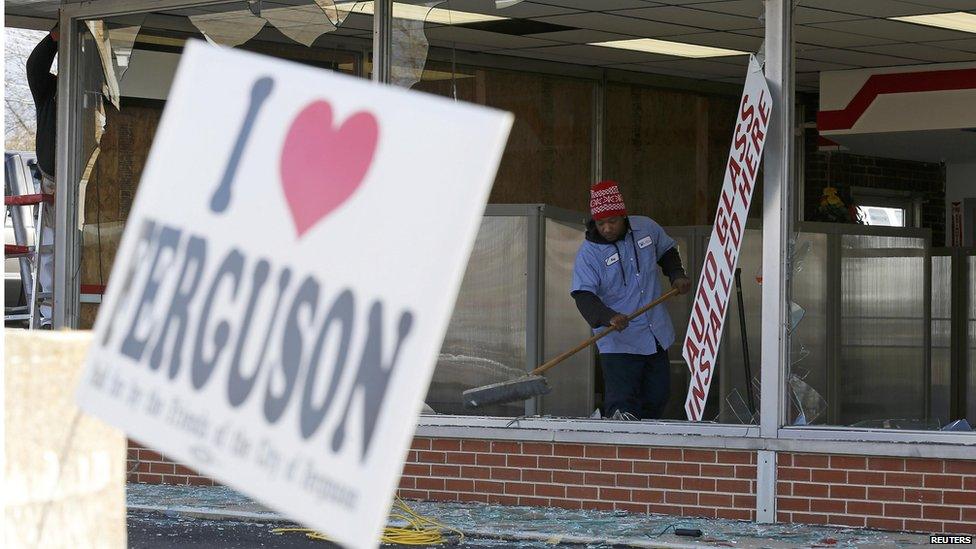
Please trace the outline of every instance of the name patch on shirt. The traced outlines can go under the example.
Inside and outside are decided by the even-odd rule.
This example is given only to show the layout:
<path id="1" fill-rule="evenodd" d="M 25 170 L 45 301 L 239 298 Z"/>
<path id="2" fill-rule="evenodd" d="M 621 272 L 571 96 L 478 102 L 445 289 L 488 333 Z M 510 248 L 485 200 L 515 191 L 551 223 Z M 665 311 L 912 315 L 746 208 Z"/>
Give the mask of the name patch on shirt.
<path id="1" fill-rule="evenodd" d="M 637 243 L 639 248 L 642 249 L 652 244 L 652 240 L 650 236 L 646 236 L 638 241 Z"/>
<path id="2" fill-rule="evenodd" d="M 607 266 L 610 266 L 619 261 L 619 253 L 615 253 L 607 258 L 606 258 L 605 262 Z"/>

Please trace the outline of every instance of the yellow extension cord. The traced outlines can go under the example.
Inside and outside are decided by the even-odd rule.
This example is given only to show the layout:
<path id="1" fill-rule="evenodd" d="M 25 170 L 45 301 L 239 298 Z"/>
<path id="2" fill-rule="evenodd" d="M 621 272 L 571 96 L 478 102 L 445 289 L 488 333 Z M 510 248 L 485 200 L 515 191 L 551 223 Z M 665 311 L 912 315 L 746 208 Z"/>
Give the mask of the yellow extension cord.
<path id="1" fill-rule="evenodd" d="M 419 515 L 400 498 L 396 497 L 393 509 L 389 518 L 403 520 L 410 526 L 400 527 L 387 526 L 384 530 L 381 540 L 382 543 L 409 545 L 439 545 L 445 543 L 444 533 L 449 531 L 458 534 L 460 543 L 464 541 L 464 535 L 461 531 L 430 518 Z M 277 528 L 271 531 L 276 534 L 293 533 L 304 533 L 308 539 L 330 541 L 328 537 L 312 529 L 304 528 Z"/>

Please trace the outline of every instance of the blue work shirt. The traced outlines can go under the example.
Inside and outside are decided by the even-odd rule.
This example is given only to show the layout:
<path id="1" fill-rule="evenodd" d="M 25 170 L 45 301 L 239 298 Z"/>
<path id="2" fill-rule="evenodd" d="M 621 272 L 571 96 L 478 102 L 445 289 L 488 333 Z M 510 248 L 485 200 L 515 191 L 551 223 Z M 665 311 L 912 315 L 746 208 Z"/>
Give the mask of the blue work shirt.
<path id="1" fill-rule="evenodd" d="M 658 260 L 676 244 L 655 221 L 643 216 L 629 216 L 630 229 L 616 242 L 602 244 L 585 239 L 576 256 L 571 292 L 582 291 L 593 292 L 608 308 L 625 315 L 629 315 L 660 296 L 662 291 L 659 279 Z M 662 303 L 631 321 L 625 330 L 612 332 L 597 342 L 600 353 L 623 353 L 649 355 L 657 353 L 657 344 L 667 350 L 675 340 L 674 330 L 666 307 Z M 604 329 L 599 326 L 594 333 Z"/>

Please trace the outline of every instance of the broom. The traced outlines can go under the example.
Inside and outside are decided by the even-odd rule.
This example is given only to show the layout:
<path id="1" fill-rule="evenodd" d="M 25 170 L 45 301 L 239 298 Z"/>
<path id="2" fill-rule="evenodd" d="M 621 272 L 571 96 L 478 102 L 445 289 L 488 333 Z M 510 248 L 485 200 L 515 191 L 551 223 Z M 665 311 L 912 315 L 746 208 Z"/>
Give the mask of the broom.
<path id="1" fill-rule="evenodd" d="M 462 393 L 462 400 L 465 408 L 476 408 L 482 406 L 519 401 L 549 393 L 551 389 L 545 378 L 541 374 L 617 329 L 608 327 L 573 348 L 552 359 L 520 378 L 469 389 Z M 672 289 L 627 317 L 628 322 L 673 296 L 678 294 L 678 289 Z"/>

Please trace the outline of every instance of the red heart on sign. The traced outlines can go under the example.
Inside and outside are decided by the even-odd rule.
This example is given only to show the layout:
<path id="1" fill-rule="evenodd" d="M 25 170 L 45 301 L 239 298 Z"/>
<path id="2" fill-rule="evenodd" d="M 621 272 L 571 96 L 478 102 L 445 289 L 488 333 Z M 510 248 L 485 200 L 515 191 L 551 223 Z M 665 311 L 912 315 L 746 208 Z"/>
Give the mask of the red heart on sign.
<path id="1" fill-rule="evenodd" d="M 283 190 L 299 237 L 303 236 L 310 228 L 345 202 L 360 186 L 372 162 L 378 139 L 378 124 L 376 118 L 368 112 L 359 112 L 350 117 L 338 128 L 334 127 L 332 108 L 328 102 L 319 100 L 307 105 L 293 120 L 284 142 L 280 160 L 280 173 Z"/>

